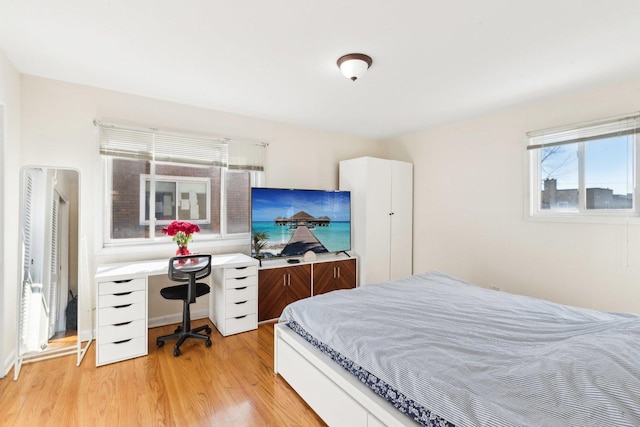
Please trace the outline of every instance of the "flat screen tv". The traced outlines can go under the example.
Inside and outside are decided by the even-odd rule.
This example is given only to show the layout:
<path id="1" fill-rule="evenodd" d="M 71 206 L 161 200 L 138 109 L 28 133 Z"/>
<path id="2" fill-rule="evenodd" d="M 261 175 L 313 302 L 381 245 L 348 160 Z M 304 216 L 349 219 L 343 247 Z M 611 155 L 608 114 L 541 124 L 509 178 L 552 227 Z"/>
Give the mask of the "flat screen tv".
<path id="1" fill-rule="evenodd" d="M 351 228 L 350 191 L 340 191 L 266 188 L 253 187 L 251 191 L 251 217 L 252 255 L 266 258 L 299 256 L 310 250 L 316 253 L 345 252 L 351 249 Z M 256 254 L 255 245 L 256 237 L 259 237 L 259 253 Z"/>

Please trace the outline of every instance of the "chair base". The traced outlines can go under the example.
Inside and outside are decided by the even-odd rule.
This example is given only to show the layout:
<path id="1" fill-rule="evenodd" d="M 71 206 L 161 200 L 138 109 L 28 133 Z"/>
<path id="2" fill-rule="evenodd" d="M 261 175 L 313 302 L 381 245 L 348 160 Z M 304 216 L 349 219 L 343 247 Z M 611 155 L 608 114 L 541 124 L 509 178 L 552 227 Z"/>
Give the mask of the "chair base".
<path id="1" fill-rule="evenodd" d="M 179 326 L 173 334 L 163 336 L 156 338 L 156 345 L 162 348 L 167 340 L 177 339 L 178 340 L 174 346 L 174 350 L 173 353 L 175 357 L 179 356 L 181 354 L 180 347 L 187 338 L 196 338 L 205 340 L 205 346 L 210 348 L 212 342 L 209 336 L 198 333 L 204 330 L 208 335 L 213 331 L 209 325 L 204 325 L 185 332 L 182 331 L 182 326 Z"/>

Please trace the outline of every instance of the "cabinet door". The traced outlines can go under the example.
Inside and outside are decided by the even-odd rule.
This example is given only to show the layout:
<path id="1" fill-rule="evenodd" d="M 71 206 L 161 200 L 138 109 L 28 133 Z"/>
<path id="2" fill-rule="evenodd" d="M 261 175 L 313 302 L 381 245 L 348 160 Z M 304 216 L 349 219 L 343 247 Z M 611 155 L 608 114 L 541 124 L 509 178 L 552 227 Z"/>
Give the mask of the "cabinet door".
<path id="1" fill-rule="evenodd" d="M 310 286 L 311 280 L 311 269 L 310 265 L 301 265 L 298 266 L 259 270 L 258 279 L 258 320 L 260 321 L 278 318 L 286 306 L 290 303 L 311 296 Z"/>
<path id="2" fill-rule="evenodd" d="M 356 284 L 356 262 L 354 258 L 353 260 L 343 260 L 339 261 L 318 263 L 314 265 L 314 295 L 318 295 L 324 293 L 339 289 L 345 289 L 354 288 Z"/>

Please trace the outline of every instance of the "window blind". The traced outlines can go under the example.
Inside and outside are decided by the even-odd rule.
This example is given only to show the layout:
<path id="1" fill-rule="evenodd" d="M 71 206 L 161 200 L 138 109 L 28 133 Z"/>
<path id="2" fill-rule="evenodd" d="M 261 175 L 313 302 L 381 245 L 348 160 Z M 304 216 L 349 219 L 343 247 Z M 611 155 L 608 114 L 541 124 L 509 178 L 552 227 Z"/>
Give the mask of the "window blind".
<path id="1" fill-rule="evenodd" d="M 621 116 L 557 128 L 537 131 L 527 133 L 527 137 L 529 141 L 527 148 L 529 150 L 538 149 L 546 147 L 583 142 L 591 140 L 633 134 L 637 133 L 640 128 L 640 113 L 635 113 L 630 115 Z"/>
<path id="2" fill-rule="evenodd" d="M 268 144 L 264 143 L 249 142 L 243 141 L 230 141 L 228 146 L 229 152 L 229 170 L 235 170 L 258 171 L 264 171 L 265 154 Z"/>
<path id="3" fill-rule="evenodd" d="M 109 156 L 146 160 L 224 167 L 228 167 L 228 145 L 227 140 L 220 138 L 210 138 L 191 135 L 163 132 L 153 129 L 138 129 L 93 121 L 100 129 L 100 153 Z"/>

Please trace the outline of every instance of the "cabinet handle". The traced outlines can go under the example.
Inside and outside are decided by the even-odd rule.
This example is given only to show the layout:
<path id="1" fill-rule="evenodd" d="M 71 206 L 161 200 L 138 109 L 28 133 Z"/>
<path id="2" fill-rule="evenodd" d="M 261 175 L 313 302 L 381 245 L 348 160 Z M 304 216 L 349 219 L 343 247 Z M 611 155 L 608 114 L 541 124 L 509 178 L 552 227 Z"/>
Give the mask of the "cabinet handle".
<path id="1" fill-rule="evenodd" d="M 290 286 L 291 285 L 290 280 L 290 274 L 287 274 L 288 278 L 288 286 Z"/>
<path id="2" fill-rule="evenodd" d="M 234 318 L 236 319 L 241 319 L 247 317 L 247 315 L 241 315 L 243 316 L 238 316 Z"/>
<path id="3" fill-rule="evenodd" d="M 127 292 L 115 293 L 112 295 L 117 296 L 123 296 L 128 295 L 134 293 L 131 291 Z"/>
<path id="4" fill-rule="evenodd" d="M 115 283 L 125 283 L 130 282 L 134 279 L 124 279 L 122 280 L 117 280 L 113 282 Z"/>
<path id="5" fill-rule="evenodd" d="M 248 268 L 248 266 L 244 266 L 240 267 L 235 267 L 236 270 L 242 270 Z"/>
<path id="6" fill-rule="evenodd" d="M 122 305 L 114 306 L 113 308 L 119 309 L 129 307 L 133 304 L 124 304 L 126 305 Z"/>
<path id="7" fill-rule="evenodd" d="M 130 341 L 133 339 L 124 339 L 126 340 L 116 341 L 112 344 L 122 344 Z"/>
<path id="8" fill-rule="evenodd" d="M 119 327 L 120 326 L 124 326 L 129 324 L 133 322 L 131 321 L 127 321 L 129 322 L 125 322 L 114 324 L 113 326 Z"/>
<path id="9" fill-rule="evenodd" d="M 235 302 L 236 305 L 239 305 L 244 304 L 248 302 L 248 300 L 244 301 L 238 302 Z"/>
<path id="10" fill-rule="evenodd" d="M 395 212 L 393 212 L 389 213 L 390 216 L 395 214 L 393 213 Z"/>
<path id="11" fill-rule="evenodd" d="M 241 287 L 233 288 L 236 290 L 242 290 L 247 289 L 247 286 L 243 286 L 245 287 Z"/>
<path id="12" fill-rule="evenodd" d="M 286 274 L 283 274 L 283 286 L 286 286 Z"/>
<path id="13" fill-rule="evenodd" d="M 337 267 L 337 277 L 339 280 L 340 276 L 340 267 Z"/>
<path id="14" fill-rule="evenodd" d="M 240 277 L 234 279 L 236 280 L 244 280 L 248 278 L 248 276 L 243 276 L 245 277 Z"/>
<path id="15" fill-rule="evenodd" d="M 333 277 L 335 280 L 336 276 L 336 267 L 333 267 Z"/>

